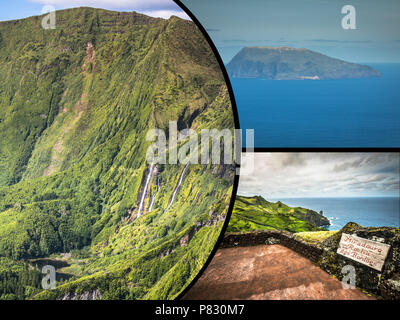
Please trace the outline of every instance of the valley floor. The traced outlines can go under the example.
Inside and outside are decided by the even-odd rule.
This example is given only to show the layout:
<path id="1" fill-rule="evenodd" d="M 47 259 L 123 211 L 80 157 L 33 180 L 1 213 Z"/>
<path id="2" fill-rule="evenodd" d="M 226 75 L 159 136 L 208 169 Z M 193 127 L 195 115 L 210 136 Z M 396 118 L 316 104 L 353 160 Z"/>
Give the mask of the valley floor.
<path id="1" fill-rule="evenodd" d="M 240 247 L 219 249 L 205 272 L 199 280 L 184 297 L 185 300 L 229 300 L 233 299 L 254 300 L 362 300 L 375 299 L 364 294 L 358 289 L 343 289 L 341 282 L 324 271 L 310 261 L 290 249 L 280 245 L 259 245 L 248 247 Z"/>

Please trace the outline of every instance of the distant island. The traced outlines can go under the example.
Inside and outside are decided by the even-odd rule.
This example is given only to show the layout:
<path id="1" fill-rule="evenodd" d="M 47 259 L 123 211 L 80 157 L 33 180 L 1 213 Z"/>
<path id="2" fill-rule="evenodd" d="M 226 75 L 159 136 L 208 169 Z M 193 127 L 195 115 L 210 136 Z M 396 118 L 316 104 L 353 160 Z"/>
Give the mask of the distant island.
<path id="1" fill-rule="evenodd" d="M 244 47 L 227 65 L 227 70 L 230 77 L 237 78 L 256 78 L 278 80 L 309 80 L 332 79 L 342 79 L 359 78 L 380 77 L 381 73 L 369 66 L 346 62 L 303 48 L 277 47 L 268 47 Z"/>

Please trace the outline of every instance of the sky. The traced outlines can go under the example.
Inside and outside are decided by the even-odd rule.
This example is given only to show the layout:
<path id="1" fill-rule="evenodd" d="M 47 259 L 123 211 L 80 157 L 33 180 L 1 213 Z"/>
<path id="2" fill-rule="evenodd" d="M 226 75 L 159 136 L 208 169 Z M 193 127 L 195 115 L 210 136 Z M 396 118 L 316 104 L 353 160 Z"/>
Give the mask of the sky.
<path id="1" fill-rule="evenodd" d="M 400 62 L 400 0 L 392 0 L 251 0 L 182 0 L 208 31 L 226 64 L 245 46 L 284 46 L 305 48 L 351 62 L 366 63 L 389 62 Z M 171 0 L 13 0 L 0 2 L 0 21 L 23 18 L 34 15 L 40 15 L 44 5 L 54 5 L 56 9 L 62 9 L 81 6 L 88 6 L 120 11 L 136 11 L 152 16 L 168 18 L 173 14 L 186 19 L 190 18 Z M 341 12 L 342 6 L 351 4 L 356 8 L 356 30 L 344 30 L 340 24 L 344 16 Z"/>
<path id="2" fill-rule="evenodd" d="M 18 0 L 6 1 L 2 0 L 0 3 L 0 21 L 19 19 L 42 14 L 42 8 L 46 5 L 53 5 L 57 10 L 75 7 L 86 6 L 106 9 L 118 11 L 135 11 L 155 17 L 168 18 L 172 15 L 178 16 L 185 19 L 189 19 L 185 12 L 172 0 Z"/>
<path id="3" fill-rule="evenodd" d="M 255 158 L 254 169 L 250 175 L 240 176 L 238 194 L 246 196 L 260 195 L 267 199 L 330 197 L 350 197 L 399 196 L 400 153 L 254 153 Z"/>
<path id="4" fill-rule="evenodd" d="M 283 46 L 307 48 L 330 56 L 352 62 L 400 62 L 400 0 L 395 0 L 245 0 L 182 0 L 208 31 L 226 64 L 243 46 Z M 341 22 L 344 16 L 341 12 L 343 5 L 353 5 L 356 11 L 356 30 L 343 30 Z"/>

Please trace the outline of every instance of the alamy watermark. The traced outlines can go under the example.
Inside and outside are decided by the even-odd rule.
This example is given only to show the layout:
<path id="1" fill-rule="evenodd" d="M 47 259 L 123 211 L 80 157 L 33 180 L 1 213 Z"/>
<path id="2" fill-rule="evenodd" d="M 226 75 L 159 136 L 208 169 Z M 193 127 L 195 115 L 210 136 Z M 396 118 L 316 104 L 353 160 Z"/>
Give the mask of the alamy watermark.
<path id="1" fill-rule="evenodd" d="M 341 281 L 343 289 L 347 290 L 348 289 L 355 289 L 356 287 L 356 271 L 354 266 L 350 265 L 346 265 L 342 268 L 341 272 L 344 276 Z"/>
<path id="2" fill-rule="evenodd" d="M 42 8 L 42 14 L 46 14 L 42 19 L 41 25 L 42 23 L 42 28 L 47 30 L 50 29 L 56 29 L 56 11 L 55 7 L 50 5 L 47 5 Z"/>
<path id="3" fill-rule="evenodd" d="M 341 13 L 346 15 L 342 18 L 341 24 L 343 29 L 347 30 L 352 29 L 352 30 L 356 29 L 356 10 L 354 6 L 352 5 L 346 5 L 342 7 Z"/>
<path id="4" fill-rule="evenodd" d="M 167 132 L 161 129 L 154 128 L 148 131 L 146 136 L 146 140 L 153 143 L 147 148 L 146 159 L 149 164 L 210 164 L 237 165 L 237 174 L 245 175 L 251 173 L 254 167 L 254 133 L 254 129 L 248 129 L 245 131 L 246 149 L 246 154 L 242 154 L 242 139 L 243 131 L 239 129 L 203 129 L 198 132 L 192 129 L 184 129 L 179 132 L 177 121 L 170 121 Z M 243 161 L 245 157 L 246 164 L 245 169 L 240 170 L 239 166 Z"/>
<path id="5" fill-rule="evenodd" d="M 41 282 L 43 290 L 51 290 L 56 288 L 56 270 L 54 266 L 50 265 L 44 265 L 42 269 L 42 273 L 46 275 L 42 278 L 42 282 Z"/>

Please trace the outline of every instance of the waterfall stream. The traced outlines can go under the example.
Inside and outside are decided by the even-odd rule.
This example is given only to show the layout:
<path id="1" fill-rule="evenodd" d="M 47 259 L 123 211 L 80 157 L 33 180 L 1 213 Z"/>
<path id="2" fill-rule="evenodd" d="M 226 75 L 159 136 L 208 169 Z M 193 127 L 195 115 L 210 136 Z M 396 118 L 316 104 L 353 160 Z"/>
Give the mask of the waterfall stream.
<path id="1" fill-rule="evenodd" d="M 186 169 L 188 165 L 187 163 L 183 170 L 180 177 L 177 185 L 175 189 L 171 199 L 167 207 L 164 211 L 164 213 L 170 208 L 173 203 L 174 200 L 178 190 L 183 180 L 184 174 Z"/>
<path id="2" fill-rule="evenodd" d="M 152 163 L 150 167 L 149 172 L 147 177 L 145 186 L 143 190 L 143 192 L 139 206 L 137 217 L 138 218 L 141 216 L 143 207 L 143 204 L 146 197 L 148 185 L 150 181 L 151 176 L 153 171 L 154 163 Z"/>
<path id="3" fill-rule="evenodd" d="M 155 192 L 152 198 L 150 205 L 148 209 L 148 211 L 149 213 L 152 209 L 157 195 L 159 190 L 160 190 L 159 179 L 158 177 L 157 179 L 157 192 Z"/>

